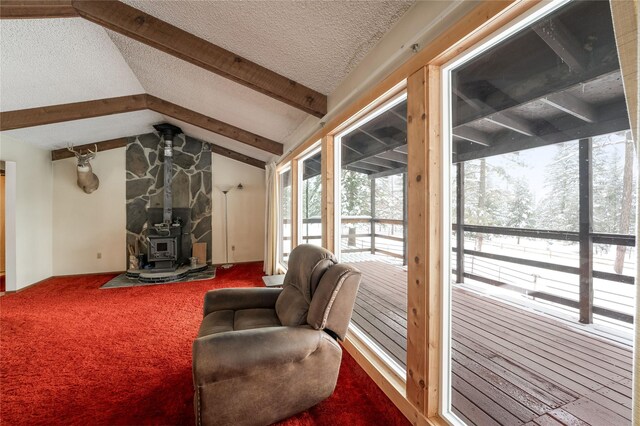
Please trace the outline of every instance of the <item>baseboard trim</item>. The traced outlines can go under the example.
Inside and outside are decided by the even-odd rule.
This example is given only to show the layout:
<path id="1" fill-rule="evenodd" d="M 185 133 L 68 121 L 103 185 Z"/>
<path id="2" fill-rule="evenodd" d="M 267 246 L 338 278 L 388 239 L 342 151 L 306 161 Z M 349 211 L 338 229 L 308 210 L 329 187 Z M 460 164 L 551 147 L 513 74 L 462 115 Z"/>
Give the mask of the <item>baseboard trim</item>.
<path id="1" fill-rule="evenodd" d="M 12 294 L 19 293 L 27 289 L 31 288 L 48 280 L 54 277 L 52 276 L 49 277 L 41 280 L 28 285 L 17 290 L 9 291 L 7 290 L 3 293 L 7 295 Z"/>
<path id="2" fill-rule="evenodd" d="M 110 274 L 121 274 L 127 272 L 125 271 L 122 270 L 118 271 L 108 271 L 102 272 L 84 273 L 70 274 L 58 275 L 54 275 L 49 278 L 64 278 L 69 277 L 88 276 L 92 276 Z"/>
<path id="3" fill-rule="evenodd" d="M 53 275 L 49 277 L 33 283 L 21 288 L 17 290 L 10 291 L 6 290 L 5 292 L 0 292 L 0 296 L 4 295 L 8 295 L 12 294 L 19 293 L 27 289 L 31 288 L 48 280 L 54 278 L 76 277 L 79 276 L 91 276 L 107 274 L 120 274 L 126 271 L 111 271 L 109 272 L 83 273 L 76 274 L 60 275 Z"/>
<path id="4" fill-rule="evenodd" d="M 220 267 L 223 265 L 229 265 L 227 264 L 236 265 L 247 264 L 254 263 L 263 262 L 263 260 L 252 260 L 248 261 L 236 262 L 222 263 L 218 263 L 212 264 L 212 266 L 219 267 Z"/>

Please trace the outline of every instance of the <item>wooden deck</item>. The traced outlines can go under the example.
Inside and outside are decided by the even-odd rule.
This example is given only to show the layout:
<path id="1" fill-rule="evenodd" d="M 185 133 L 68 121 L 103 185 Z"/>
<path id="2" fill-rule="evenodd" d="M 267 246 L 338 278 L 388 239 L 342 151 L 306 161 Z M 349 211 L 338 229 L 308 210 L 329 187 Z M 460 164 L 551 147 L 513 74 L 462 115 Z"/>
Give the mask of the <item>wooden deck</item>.
<path id="1" fill-rule="evenodd" d="M 632 347 L 590 333 L 586 327 L 522 308 L 467 290 L 456 288 L 453 293 L 452 341 L 452 397 L 454 412 L 470 425 L 571 425 L 614 426 L 631 424 L 631 383 Z M 406 272 L 399 267 L 377 262 L 367 261 L 353 264 L 364 273 L 352 321 L 379 344 L 389 356 L 402 366 L 406 368 Z"/>

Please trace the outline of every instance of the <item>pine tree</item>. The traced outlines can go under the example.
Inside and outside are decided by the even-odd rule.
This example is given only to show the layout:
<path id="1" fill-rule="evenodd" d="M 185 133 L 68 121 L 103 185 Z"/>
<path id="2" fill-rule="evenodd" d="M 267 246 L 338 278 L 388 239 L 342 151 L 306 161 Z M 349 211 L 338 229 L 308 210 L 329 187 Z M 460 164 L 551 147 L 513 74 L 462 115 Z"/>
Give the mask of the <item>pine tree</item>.
<path id="1" fill-rule="evenodd" d="M 343 169 L 341 183 L 341 212 L 343 216 L 370 216 L 371 212 L 370 205 L 370 190 L 371 192 L 370 180 L 366 174 Z"/>
<path id="2" fill-rule="evenodd" d="M 494 226 L 498 227 L 505 226 L 505 219 L 507 207 L 506 202 L 507 198 L 506 185 L 511 178 L 507 171 L 501 166 L 495 164 L 487 159 L 482 159 L 465 162 L 465 179 L 464 224 Z M 476 249 L 481 250 L 483 240 L 491 238 L 491 234 L 477 234 L 476 239 Z"/>
<path id="3" fill-rule="evenodd" d="M 376 188 L 375 199 L 376 203 L 375 210 L 377 218 L 394 219 L 398 219 L 402 220 L 403 216 L 403 183 L 402 174 L 400 174 L 376 179 Z"/>
<path id="4" fill-rule="evenodd" d="M 634 148 L 633 140 L 631 135 L 631 131 L 627 131 L 625 143 L 624 168 L 623 173 L 623 182 L 619 223 L 618 232 L 622 234 L 628 234 L 630 231 L 633 192 L 633 170 Z M 621 274 L 623 269 L 626 246 L 618 245 L 616 252 L 616 256 L 614 264 L 614 270 L 617 274 Z"/>
<path id="5" fill-rule="evenodd" d="M 622 194 L 622 170 L 620 158 L 617 150 L 606 149 L 612 144 L 608 137 L 593 138 L 593 152 L 592 156 L 593 162 L 592 173 L 593 195 L 593 213 L 594 229 L 596 232 L 611 233 L 616 233 L 619 225 L 620 208 L 619 204 Z"/>
<path id="6" fill-rule="evenodd" d="M 280 195 L 281 199 L 280 206 L 281 211 L 280 214 L 283 219 L 291 219 L 291 206 L 292 202 L 291 193 L 292 189 L 291 182 L 291 172 L 286 170 L 280 177 Z"/>
<path id="7" fill-rule="evenodd" d="M 547 229 L 570 231 L 578 231 L 579 221 L 579 200 L 578 193 L 579 189 L 578 148 L 577 141 L 556 144 L 556 154 L 552 163 L 545 168 L 545 186 L 549 191 L 539 205 L 540 216 L 540 223 Z"/>
<path id="8" fill-rule="evenodd" d="M 321 175 L 317 175 L 303 180 L 302 191 L 302 229 L 300 230 L 302 237 L 309 237 L 317 227 L 317 221 L 310 223 L 309 219 L 312 218 L 319 219 L 321 215 L 321 183 Z M 311 242 L 308 238 L 305 242 Z"/>
<path id="9" fill-rule="evenodd" d="M 303 218 L 320 217 L 321 213 L 321 175 L 317 175 L 303 181 L 302 199 L 303 207 Z"/>
<path id="10" fill-rule="evenodd" d="M 535 227 L 535 221 L 533 203 L 534 205 L 534 197 L 525 179 L 520 178 L 515 180 L 511 186 L 506 216 L 505 224 L 507 227 L 522 228 L 531 228 Z"/>

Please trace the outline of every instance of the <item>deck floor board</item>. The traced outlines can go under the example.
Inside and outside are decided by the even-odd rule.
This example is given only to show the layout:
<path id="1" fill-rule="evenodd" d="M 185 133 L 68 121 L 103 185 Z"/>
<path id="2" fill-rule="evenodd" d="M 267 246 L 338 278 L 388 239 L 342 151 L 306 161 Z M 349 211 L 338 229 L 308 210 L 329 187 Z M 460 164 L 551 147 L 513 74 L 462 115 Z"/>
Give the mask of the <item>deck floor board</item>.
<path id="1" fill-rule="evenodd" d="M 631 386 L 632 348 L 618 341 L 610 340 L 590 331 L 589 327 L 567 321 L 460 287 L 454 287 L 452 305 L 452 400 L 454 413 L 469 424 L 484 425 L 567 425 L 590 426 L 631 425 Z M 407 273 L 400 266 L 368 260 L 353 263 L 364 275 L 354 311 L 353 322 L 401 366 L 406 369 Z"/>
<path id="2" fill-rule="evenodd" d="M 566 353 L 566 347 L 558 348 L 549 339 L 535 339 L 530 337 L 516 326 L 506 324 L 502 322 L 498 323 L 492 319 L 488 319 L 481 312 L 467 313 L 462 312 L 454 301 L 453 316 L 468 324 L 473 323 L 481 329 L 489 329 L 492 340 L 507 340 L 510 348 L 524 349 L 552 362 L 561 364 L 566 368 L 582 376 L 603 384 L 613 381 L 623 380 L 630 371 L 622 371 L 611 364 L 607 365 L 607 361 L 595 356 L 599 355 L 595 350 L 593 356 L 586 355 L 575 349 L 570 353 Z"/>

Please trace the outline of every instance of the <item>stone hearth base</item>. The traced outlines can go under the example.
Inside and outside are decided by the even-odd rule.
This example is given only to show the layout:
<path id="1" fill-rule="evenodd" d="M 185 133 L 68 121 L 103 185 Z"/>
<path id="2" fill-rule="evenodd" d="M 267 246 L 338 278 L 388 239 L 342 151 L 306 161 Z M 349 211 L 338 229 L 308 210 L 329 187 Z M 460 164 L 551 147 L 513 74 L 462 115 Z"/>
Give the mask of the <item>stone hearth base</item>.
<path id="1" fill-rule="evenodd" d="M 123 274 L 119 275 L 108 282 L 101 287 L 102 289 L 111 288 L 116 288 L 147 285 L 173 283 L 195 281 L 206 280 L 215 278 L 216 272 L 215 266 L 203 265 L 198 265 L 194 268 L 187 266 L 178 268 L 175 272 L 153 272 L 150 270 L 130 270 Z"/>

